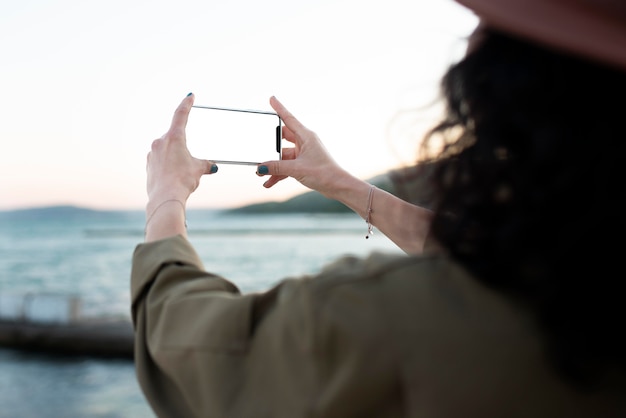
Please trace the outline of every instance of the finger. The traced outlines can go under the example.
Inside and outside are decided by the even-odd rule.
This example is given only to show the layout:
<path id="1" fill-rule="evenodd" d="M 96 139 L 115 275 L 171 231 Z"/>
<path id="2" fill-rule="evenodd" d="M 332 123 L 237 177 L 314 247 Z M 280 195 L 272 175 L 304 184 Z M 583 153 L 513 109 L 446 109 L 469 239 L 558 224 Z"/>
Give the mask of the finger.
<path id="1" fill-rule="evenodd" d="M 289 147 L 291 148 L 283 148 L 282 151 L 282 160 L 292 160 L 296 158 L 297 157 L 296 153 L 296 149 L 293 147 Z"/>
<path id="2" fill-rule="evenodd" d="M 263 186 L 266 188 L 270 188 L 279 182 L 287 178 L 287 176 L 271 176 L 270 179 L 263 183 Z"/>
<path id="3" fill-rule="evenodd" d="M 175 111 L 174 115 L 171 122 L 170 131 L 178 134 L 174 137 L 183 137 L 179 134 L 183 133 L 184 133 L 188 120 L 189 113 L 192 107 L 194 100 L 195 96 L 190 92 L 182 101 L 179 105 Z"/>
<path id="4" fill-rule="evenodd" d="M 282 135 L 283 139 L 287 140 L 287 141 L 295 144 L 296 142 L 296 135 L 293 133 L 294 132 L 287 127 L 285 125 L 282 129 Z"/>
<path id="5" fill-rule="evenodd" d="M 293 131 L 297 131 L 301 130 L 306 129 L 305 126 L 294 117 L 274 95 L 270 99 L 270 104 L 272 107 L 283 121 L 286 127 Z"/>

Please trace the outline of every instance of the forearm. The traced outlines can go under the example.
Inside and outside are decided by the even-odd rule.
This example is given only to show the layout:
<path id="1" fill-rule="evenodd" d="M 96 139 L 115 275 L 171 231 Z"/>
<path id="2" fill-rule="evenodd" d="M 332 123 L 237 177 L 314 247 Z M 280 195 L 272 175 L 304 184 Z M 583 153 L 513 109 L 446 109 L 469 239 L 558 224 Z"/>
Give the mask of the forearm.
<path id="1" fill-rule="evenodd" d="M 372 192 L 370 208 L 370 192 L 372 185 L 345 172 L 337 178 L 331 193 L 327 193 L 326 196 L 339 201 L 354 211 L 365 220 L 368 216 L 368 209 L 371 209 L 369 220 L 375 227 L 408 254 L 418 254 L 422 252 L 430 225 L 432 214 L 429 210 L 409 203 L 383 190 L 375 188 Z"/>

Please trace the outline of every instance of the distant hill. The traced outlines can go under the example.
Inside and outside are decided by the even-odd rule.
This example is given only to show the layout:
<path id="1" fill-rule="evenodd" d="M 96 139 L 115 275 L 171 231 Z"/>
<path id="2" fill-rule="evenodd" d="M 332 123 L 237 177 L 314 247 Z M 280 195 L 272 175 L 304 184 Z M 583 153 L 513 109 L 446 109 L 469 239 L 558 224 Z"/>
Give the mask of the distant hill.
<path id="1" fill-rule="evenodd" d="M 228 210 L 228 213 L 334 213 L 351 212 L 351 210 L 340 202 L 327 198 L 318 192 L 314 191 L 309 191 L 284 201 L 274 201 L 248 205 Z M 394 188 L 390 177 L 387 173 L 368 180 L 368 182 L 383 190 L 394 193 Z"/>
<path id="2" fill-rule="evenodd" d="M 90 220 L 111 219 L 111 216 L 119 212 L 119 216 L 128 217 L 128 212 L 121 211 L 97 210 L 68 205 L 61 205 L 57 206 L 53 206 L 30 208 L 4 211 L 0 211 L 0 220 L 11 221 L 29 221 L 48 220 L 71 221 L 75 220 L 79 221 Z"/>

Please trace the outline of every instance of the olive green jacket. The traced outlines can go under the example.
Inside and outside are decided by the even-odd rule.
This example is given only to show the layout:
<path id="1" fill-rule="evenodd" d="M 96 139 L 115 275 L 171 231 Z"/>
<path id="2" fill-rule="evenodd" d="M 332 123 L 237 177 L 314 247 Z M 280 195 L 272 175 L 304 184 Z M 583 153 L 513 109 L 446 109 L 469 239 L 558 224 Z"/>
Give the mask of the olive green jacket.
<path id="1" fill-rule="evenodd" d="M 555 376 L 543 353 L 542 344 L 527 314 L 497 293 L 481 286 L 457 265 L 440 253 L 416 257 L 374 254 L 365 259 L 345 257 L 326 267 L 318 276 L 287 279 L 266 293 L 242 294 L 229 281 L 205 271 L 194 249 L 182 236 L 136 246 L 132 269 L 132 317 L 136 332 L 135 363 L 139 383 L 154 412 L 161 417 L 289 417 L 441 417 L 595 417 L 626 416 L 623 402 L 606 395 L 582 396 Z"/>

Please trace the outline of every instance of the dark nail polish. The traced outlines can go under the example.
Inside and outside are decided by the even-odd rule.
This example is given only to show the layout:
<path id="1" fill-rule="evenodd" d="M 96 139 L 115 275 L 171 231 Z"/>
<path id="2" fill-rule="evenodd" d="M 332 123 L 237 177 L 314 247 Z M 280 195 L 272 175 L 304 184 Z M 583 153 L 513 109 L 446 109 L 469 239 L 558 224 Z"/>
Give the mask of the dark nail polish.
<path id="1" fill-rule="evenodd" d="M 218 166 L 215 164 L 212 165 L 210 170 L 211 174 L 216 173 L 218 170 Z"/>
<path id="2" fill-rule="evenodd" d="M 187 94 L 187 97 L 191 96 L 193 93 L 191 92 Z"/>
<path id="3" fill-rule="evenodd" d="M 262 165 L 258 167 L 258 173 L 262 175 L 270 174 L 269 173 L 269 168 L 267 166 L 263 165 Z"/>

